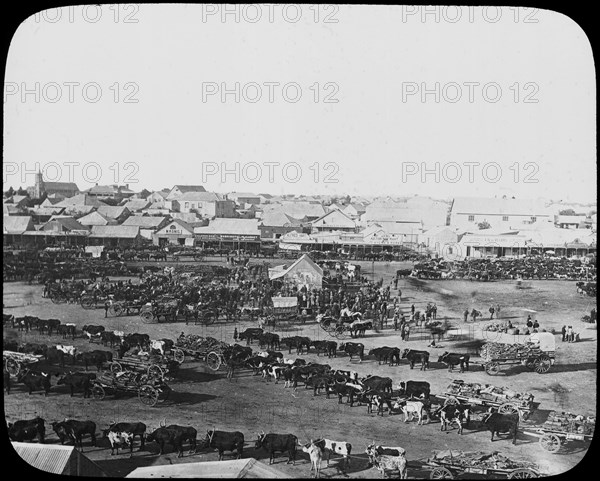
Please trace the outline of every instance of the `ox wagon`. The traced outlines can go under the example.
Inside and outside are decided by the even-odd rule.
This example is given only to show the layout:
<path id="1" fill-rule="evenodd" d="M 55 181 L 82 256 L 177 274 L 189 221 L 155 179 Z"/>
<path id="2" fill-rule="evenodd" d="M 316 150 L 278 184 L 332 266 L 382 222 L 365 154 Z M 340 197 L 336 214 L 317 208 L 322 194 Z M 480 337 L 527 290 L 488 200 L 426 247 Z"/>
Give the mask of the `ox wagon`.
<path id="1" fill-rule="evenodd" d="M 174 350 L 173 359 L 170 359 L 162 355 L 134 355 L 124 356 L 120 359 L 109 362 L 109 368 L 114 374 L 125 370 L 131 370 L 137 372 L 143 372 L 150 376 L 157 377 L 163 379 L 168 375 L 173 375 L 182 361 L 183 352 L 180 349 Z"/>
<path id="2" fill-rule="evenodd" d="M 502 365 L 516 365 L 520 364 L 526 366 L 527 368 L 540 374 L 547 373 L 555 362 L 555 338 L 553 334 L 549 333 L 535 333 L 529 337 L 532 348 L 521 351 L 515 351 L 498 354 L 486 355 L 483 367 L 488 375 L 499 375 Z"/>
<path id="3" fill-rule="evenodd" d="M 103 400 L 107 394 L 117 395 L 119 393 L 126 393 L 137 394 L 138 398 L 144 405 L 155 406 L 160 400 L 164 401 L 170 396 L 171 389 L 162 378 L 154 377 L 140 372 L 132 371 L 121 371 L 119 372 L 105 372 L 93 381 L 92 392 L 94 399 Z"/>
<path id="4" fill-rule="evenodd" d="M 216 308 L 191 305 L 187 305 L 182 309 L 179 308 L 179 300 L 173 297 L 165 297 L 157 301 L 145 304 L 140 310 L 140 316 L 143 322 L 148 323 L 160 322 L 160 318 L 163 317 L 165 321 L 169 320 L 176 321 L 181 315 L 187 324 L 190 318 L 194 320 L 194 324 L 200 323 L 204 325 L 209 325 L 214 323 L 219 317 L 219 312 Z"/>
<path id="5" fill-rule="evenodd" d="M 430 479 L 453 479 L 457 476 L 467 473 L 479 475 L 483 478 L 489 476 L 493 478 L 501 476 L 510 479 L 516 479 L 535 478 L 540 477 L 537 465 L 528 462 L 522 461 L 511 460 L 497 452 L 483 453 L 485 452 L 466 452 L 449 450 L 447 451 L 433 451 L 433 456 L 427 459 L 424 464 L 431 469 L 430 475 Z"/>
<path id="6" fill-rule="evenodd" d="M 494 408 L 498 412 L 503 414 L 518 413 L 521 420 L 527 420 L 534 409 L 533 401 L 534 396 L 527 393 L 514 393 L 503 388 L 499 388 L 489 385 L 482 385 L 475 383 L 466 383 L 461 380 L 454 380 L 448 387 L 445 392 L 437 397 L 445 400 L 444 405 L 463 403 L 468 404 Z"/>
<path id="7" fill-rule="evenodd" d="M 196 360 L 200 360 L 204 361 L 209 369 L 216 371 L 225 363 L 223 351 L 229 345 L 210 337 L 205 338 L 194 335 L 180 335 L 175 344 L 175 348 L 183 352 L 185 356 L 189 356 Z"/>
<path id="8" fill-rule="evenodd" d="M 545 423 L 540 426 L 525 429 L 523 433 L 527 435 L 538 437 L 540 446 L 545 450 L 553 454 L 557 453 L 561 447 L 571 441 L 577 441 L 589 444 L 593 438 L 595 427 L 595 418 L 586 418 L 568 413 L 558 413 L 551 411 Z"/>
<path id="9" fill-rule="evenodd" d="M 141 310 L 143 309 L 146 304 L 146 301 L 141 299 L 135 299 L 133 300 L 115 301 L 111 302 L 109 307 L 108 312 L 111 316 L 116 316 L 141 314 Z"/>
<path id="10" fill-rule="evenodd" d="M 4 350 L 3 353 L 3 365 L 5 370 L 12 376 L 17 376 L 25 368 L 40 361 L 40 359 L 44 356 Z"/>

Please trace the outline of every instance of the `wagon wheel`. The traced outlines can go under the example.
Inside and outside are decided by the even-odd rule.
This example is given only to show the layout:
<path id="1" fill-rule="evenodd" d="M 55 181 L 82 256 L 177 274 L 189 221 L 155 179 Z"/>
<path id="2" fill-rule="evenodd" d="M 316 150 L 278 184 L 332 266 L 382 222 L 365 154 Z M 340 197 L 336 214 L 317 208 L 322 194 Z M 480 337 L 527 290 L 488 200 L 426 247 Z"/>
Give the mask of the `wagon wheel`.
<path id="1" fill-rule="evenodd" d="M 450 396 L 445 400 L 444 405 L 444 406 L 451 405 L 455 405 L 459 404 L 459 402 L 457 398 L 453 396 Z"/>
<path id="2" fill-rule="evenodd" d="M 206 360 L 207 365 L 211 370 L 216 371 L 220 368 L 222 361 L 221 356 L 217 353 L 213 351 L 214 352 L 211 352 L 207 355 Z"/>
<path id="3" fill-rule="evenodd" d="M 485 364 L 485 369 L 487 374 L 492 376 L 497 375 L 500 373 L 500 366 L 498 362 L 489 362 Z"/>
<path id="4" fill-rule="evenodd" d="M 90 309 L 92 308 L 94 303 L 93 299 L 88 297 L 85 297 L 81 299 L 80 303 L 83 309 Z"/>
<path id="5" fill-rule="evenodd" d="M 115 361 L 110 364 L 110 368 L 111 372 L 116 373 L 123 371 L 123 367 L 122 366 L 119 362 Z"/>
<path id="6" fill-rule="evenodd" d="M 105 389 L 101 386 L 97 385 L 93 387 L 92 392 L 93 397 L 98 400 L 102 400 L 106 397 L 106 393 Z"/>
<path id="7" fill-rule="evenodd" d="M 536 478 L 540 476 L 534 471 L 530 469 L 526 468 L 521 468 L 513 471 L 508 474 L 508 479 L 515 479 Z"/>
<path id="8" fill-rule="evenodd" d="M 164 371 L 160 366 L 156 364 L 151 364 L 147 369 L 147 373 L 149 377 L 157 377 L 161 379 L 163 379 L 164 375 Z"/>
<path id="9" fill-rule="evenodd" d="M 454 477 L 450 470 L 446 468 L 442 467 L 436 467 L 431 471 L 430 475 L 430 479 L 453 479 Z"/>
<path id="10" fill-rule="evenodd" d="M 502 414 L 510 414 L 519 413 L 520 416 L 520 410 L 514 405 L 510 403 L 506 403 L 501 405 L 500 405 L 498 409 L 498 412 Z"/>
<path id="11" fill-rule="evenodd" d="M 541 355 L 535 362 L 535 371 L 539 374 L 545 373 L 549 371 L 551 367 L 551 361 L 549 357 L 544 355 Z"/>
<path id="12" fill-rule="evenodd" d="M 8 358 L 5 361 L 5 367 L 9 374 L 13 376 L 17 376 L 19 373 L 21 369 L 20 363 L 17 360 Z"/>
<path id="13" fill-rule="evenodd" d="M 560 449 L 561 443 L 559 436 L 552 434 L 545 434 L 540 438 L 539 442 L 542 448 L 547 451 L 551 453 L 556 453 Z"/>
<path id="14" fill-rule="evenodd" d="M 145 310 L 140 313 L 140 316 L 143 322 L 148 323 L 152 323 L 154 322 L 156 318 L 152 311 L 148 311 L 150 310 Z"/>
<path id="15" fill-rule="evenodd" d="M 180 364 L 182 364 L 183 363 L 185 358 L 185 354 L 181 349 L 175 348 L 173 350 L 173 356 L 174 360 Z"/>
<path id="16" fill-rule="evenodd" d="M 147 384 L 140 387 L 138 391 L 138 397 L 142 403 L 151 406 L 155 406 L 158 401 L 159 395 L 158 391 L 154 387 Z"/>
<path id="17" fill-rule="evenodd" d="M 340 326 L 340 327 L 335 328 L 334 332 L 334 336 L 338 339 L 344 339 L 348 337 L 348 334 L 344 326 Z"/>
<path id="18" fill-rule="evenodd" d="M 119 316 L 123 314 L 124 310 L 124 308 L 122 304 L 111 304 L 109 307 L 109 313 L 113 316 Z"/>

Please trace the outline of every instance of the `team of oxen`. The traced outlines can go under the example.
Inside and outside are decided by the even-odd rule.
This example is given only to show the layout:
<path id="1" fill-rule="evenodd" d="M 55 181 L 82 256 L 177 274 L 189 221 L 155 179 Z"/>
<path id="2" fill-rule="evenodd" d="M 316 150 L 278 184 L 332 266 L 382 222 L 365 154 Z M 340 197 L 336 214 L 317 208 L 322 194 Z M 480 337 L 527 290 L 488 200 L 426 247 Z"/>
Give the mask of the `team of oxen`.
<path id="1" fill-rule="evenodd" d="M 263 351 L 254 352 L 251 347 L 237 344 L 229 347 L 224 353 L 230 378 L 236 369 L 250 368 L 265 381 L 284 382 L 284 386 L 296 389 L 301 382 L 306 389 L 312 388 L 314 397 L 324 392 L 326 398 L 337 397 L 339 403 L 366 405 L 368 413 L 375 412 L 382 417 L 386 407 L 389 414 L 403 414 L 405 423 L 417 418 L 419 424 L 439 416 L 441 431 L 457 425 L 459 435 L 470 420 L 472 409 L 469 405 L 436 405 L 431 403 L 429 382 L 408 380 L 393 388 L 391 378 L 371 375 L 360 377 L 356 371 L 333 370 L 328 364 L 308 362 L 300 358 L 286 358 L 283 353 L 273 350 L 287 347 L 289 356 L 294 348 L 297 354 L 308 353 L 311 347 L 330 358 L 342 352 L 361 361 L 365 358 L 364 344 L 355 342 L 313 341 L 307 337 L 296 336 L 280 338 L 275 334 L 252 328 L 241 333 L 239 338 L 249 344 L 256 340 Z M 190 453 L 197 452 L 197 430 L 190 426 L 166 425 L 166 420 L 153 430 L 141 422 L 113 423 L 101 431 L 103 438 L 107 438 L 112 454 L 127 449 L 132 456 L 135 438 L 140 438 L 140 449 L 144 449 L 145 442 L 156 442 L 162 455 L 166 445 L 173 446 L 179 457 L 183 456 L 183 445 L 188 442 Z M 257 435 L 255 448 L 267 451 L 271 464 L 276 453 L 287 453 L 289 462 L 295 462 L 298 446 L 309 455 L 312 471 L 319 477 L 321 462 L 325 456 L 328 465 L 332 454 L 343 456 L 343 466 L 348 467 L 352 454 L 351 443 L 330 440 L 325 438 L 300 444 L 294 434 L 261 433 Z M 86 372 L 89 366 L 95 366 L 99 372 L 106 363 L 112 361 L 113 351 L 99 350 L 79 353 L 73 346 L 58 345 L 50 347 L 28 343 L 22 346 L 9 346 L 5 344 L 4 348 L 45 355 L 47 362 L 55 362 L 64 367 L 66 363 L 84 362 Z M 122 332 L 108 331 L 102 326 L 84 326 L 82 332 L 91 342 L 95 340 L 111 347 L 117 346 L 119 356 L 132 346 L 164 352 L 174 345 L 170 340 L 151 341 L 148 335 L 138 333 L 126 335 Z M 374 441 L 366 450 L 370 463 L 384 474 L 389 471 L 397 471 L 401 478 L 406 477 L 406 451 L 400 447 L 376 446 Z M 82 437 L 90 436 L 92 445 L 96 446 L 96 424 L 88 420 L 67 419 L 50 424 L 62 444 L 69 441 L 83 449 Z M 378 363 L 399 364 L 401 359 L 407 360 L 412 370 L 417 365 L 423 371 L 429 368 L 429 352 L 388 347 L 370 349 L 367 355 L 374 356 Z M 217 450 L 221 461 L 225 451 L 235 452 L 238 458 L 242 458 L 245 441 L 243 433 L 220 431 L 212 428 L 201 443 L 199 448 Z M 44 442 L 45 437 L 44 419 L 36 418 L 31 420 L 21 420 L 8 425 L 10 439 L 17 441 L 36 440 Z M 494 434 L 509 432 L 515 443 L 519 416 L 489 412 L 482 419 L 484 427 Z M 69 386 L 71 395 L 80 389 L 88 397 L 96 374 L 85 372 L 68 372 L 59 379 L 57 384 Z M 41 389 L 47 395 L 50 389 L 50 373 L 26 370 L 20 373 L 17 380 L 24 383 L 30 394 Z M 469 368 L 469 355 L 445 352 L 437 360 L 447 364 L 449 371 L 459 365 L 461 373 Z M 26 324 L 31 328 L 37 323 L 28 320 Z M 23 319 L 18 317 L 17 326 L 23 325 Z M 49 324 L 38 322 L 36 326 Z M 55 324 L 53 332 L 59 332 Z"/>

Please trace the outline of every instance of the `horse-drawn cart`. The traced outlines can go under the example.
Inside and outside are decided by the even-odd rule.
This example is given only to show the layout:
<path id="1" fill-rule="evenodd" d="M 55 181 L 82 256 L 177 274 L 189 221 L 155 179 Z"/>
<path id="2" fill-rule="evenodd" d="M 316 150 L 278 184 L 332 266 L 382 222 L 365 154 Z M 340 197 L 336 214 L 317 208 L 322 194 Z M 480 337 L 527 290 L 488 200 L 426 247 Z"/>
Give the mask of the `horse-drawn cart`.
<path id="1" fill-rule="evenodd" d="M 166 376 L 173 375 L 176 371 L 180 364 L 177 360 L 168 358 L 162 355 L 125 355 L 120 359 L 109 362 L 109 368 L 111 372 L 116 373 L 126 370 L 145 373 L 149 376 L 153 376 L 162 379 Z"/>
<path id="2" fill-rule="evenodd" d="M 160 322 L 161 316 L 166 321 L 176 321 L 179 319 L 185 320 L 186 324 L 191 320 L 196 324 L 208 325 L 212 324 L 219 318 L 219 310 L 211 306 L 191 305 L 186 305 L 181 308 L 178 298 L 166 296 L 158 300 L 148 303 L 141 307 L 140 312 L 140 316 L 143 322 L 148 323 Z"/>
<path id="3" fill-rule="evenodd" d="M 211 337 L 204 338 L 200 336 L 190 334 L 186 335 L 180 335 L 175 344 L 175 348 L 180 350 L 187 356 L 189 356 L 196 360 L 200 360 L 204 361 L 209 369 L 216 371 L 225 363 L 223 352 L 230 345 Z"/>
<path id="4" fill-rule="evenodd" d="M 571 441 L 577 441 L 589 444 L 593 438 L 595 427 L 595 417 L 586 417 L 569 413 L 558 413 L 551 411 L 545 423 L 540 426 L 527 429 L 523 431 L 524 434 L 538 437 L 540 446 L 545 450 L 554 454 L 560 450 L 561 446 L 566 444 Z"/>
<path id="5" fill-rule="evenodd" d="M 469 452 L 446 450 L 444 451 L 433 451 L 433 456 L 427 459 L 425 463 L 431 470 L 429 479 L 453 479 L 457 476 L 467 473 L 475 474 L 484 478 L 488 476 L 493 477 L 501 476 L 510 479 L 520 479 L 541 477 L 537 465 L 531 462 L 512 460 L 497 452 Z"/>
<path id="6" fill-rule="evenodd" d="M 496 409 L 500 413 L 506 414 L 513 413 L 518 413 L 521 419 L 525 420 L 529 418 L 531 412 L 534 408 L 533 400 L 534 396 L 529 393 L 518 393 L 506 388 L 499 388 L 488 384 L 470 383 L 466 383 L 461 380 L 454 380 L 447 388 L 443 394 L 436 396 L 445 400 L 443 405 L 455 404 L 462 403 Z"/>
<path id="7" fill-rule="evenodd" d="M 483 367 L 488 375 L 499 375 L 502 365 L 516 365 L 520 364 L 526 366 L 527 368 L 540 374 L 548 372 L 555 362 L 555 338 L 553 334 L 549 333 L 535 333 L 530 336 L 528 341 L 524 344 L 485 343 L 481 350 L 481 356 L 485 361 Z"/>
<path id="8" fill-rule="evenodd" d="M 12 351 L 5 351 L 3 353 L 3 361 L 4 369 L 11 375 L 16 377 L 23 369 L 40 361 L 43 356 Z"/>
<path id="9" fill-rule="evenodd" d="M 105 371 L 93 381 L 92 392 L 94 399 L 103 400 L 107 394 L 116 395 L 123 392 L 126 393 L 137 394 L 139 401 L 146 405 L 154 406 L 160 401 L 166 400 L 170 396 L 171 389 L 162 378 L 134 371 L 125 371 L 115 372 Z"/>
<path id="10" fill-rule="evenodd" d="M 328 316 L 317 316 L 317 320 L 321 328 L 325 331 L 332 337 L 339 339 L 344 339 L 348 337 L 350 331 L 348 326 L 332 317 Z"/>

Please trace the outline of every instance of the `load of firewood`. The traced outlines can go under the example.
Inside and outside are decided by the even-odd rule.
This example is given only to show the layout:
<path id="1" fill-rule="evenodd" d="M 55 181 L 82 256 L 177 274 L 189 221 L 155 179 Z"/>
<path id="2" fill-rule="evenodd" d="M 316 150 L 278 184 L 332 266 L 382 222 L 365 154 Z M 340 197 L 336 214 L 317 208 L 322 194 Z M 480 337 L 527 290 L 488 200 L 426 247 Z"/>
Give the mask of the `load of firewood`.
<path id="1" fill-rule="evenodd" d="M 181 335 L 177 340 L 176 346 L 178 347 L 195 351 L 207 351 L 222 350 L 230 345 L 226 343 L 218 340 L 212 337 L 204 337 L 192 334 L 187 335 Z"/>
<path id="2" fill-rule="evenodd" d="M 488 360 L 503 358 L 516 358 L 539 354 L 539 348 L 536 344 L 530 343 L 521 344 L 517 343 L 513 344 L 500 343 L 496 342 L 488 342 L 482 346 L 480 352 L 481 357 Z"/>
<path id="3" fill-rule="evenodd" d="M 549 430 L 560 431 L 589 435 L 593 434 L 595 427 L 595 417 L 591 416 L 576 415 L 576 414 L 568 412 L 563 412 L 551 411 L 543 427 Z"/>
<path id="4" fill-rule="evenodd" d="M 499 452 L 467 451 L 442 450 L 444 451 L 433 451 L 433 456 L 430 461 L 450 464 L 454 466 L 467 468 L 472 467 L 483 469 L 493 469 L 512 470 L 522 468 L 527 468 L 537 470 L 538 466 L 534 463 L 526 461 L 510 459 Z"/>
<path id="5" fill-rule="evenodd" d="M 460 380 L 455 380 L 448 386 L 446 394 L 467 396 L 474 397 L 479 397 L 486 400 L 494 402 L 518 402 L 524 407 L 532 403 L 534 399 L 534 395 L 527 392 L 517 392 L 507 387 L 497 387 L 490 384 L 470 383 L 466 383 Z"/>

